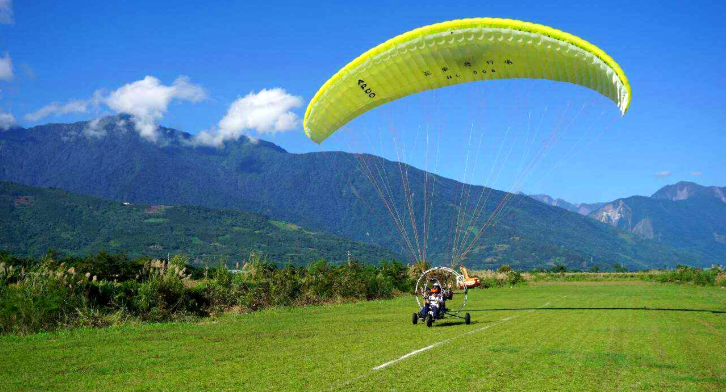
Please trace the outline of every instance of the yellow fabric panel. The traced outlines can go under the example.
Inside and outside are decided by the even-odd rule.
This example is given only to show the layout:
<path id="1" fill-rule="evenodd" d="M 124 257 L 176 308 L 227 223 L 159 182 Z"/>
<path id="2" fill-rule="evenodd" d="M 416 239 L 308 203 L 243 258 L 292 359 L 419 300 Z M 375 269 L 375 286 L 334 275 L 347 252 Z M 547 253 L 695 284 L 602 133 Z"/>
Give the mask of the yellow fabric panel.
<path id="1" fill-rule="evenodd" d="M 422 91 L 468 82 L 515 78 L 547 79 L 578 84 L 601 93 L 617 104 L 623 114 L 627 111 L 631 97 L 631 90 L 627 78 L 615 61 L 597 47 L 575 36 L 546 26 L 513 20 L 489 18 L 477 18 L 451 21 L 419 28 L 394 38 L 366 52 L 344 67 L 322 86 L 311 101 L 305 113 L 304 128 L 308 137 L 319 143 L 357 116 L 385 103 Z"/>

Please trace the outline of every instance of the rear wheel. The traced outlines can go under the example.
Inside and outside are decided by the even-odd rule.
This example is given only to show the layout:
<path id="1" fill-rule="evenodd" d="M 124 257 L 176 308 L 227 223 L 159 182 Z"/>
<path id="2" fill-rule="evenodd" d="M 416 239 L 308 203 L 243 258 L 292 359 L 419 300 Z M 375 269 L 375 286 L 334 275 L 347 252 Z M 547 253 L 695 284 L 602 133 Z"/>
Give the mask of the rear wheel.
<path id="1" fill-rule="evenodd" d="M 413 313 L 412 318 L 412 324 L 415 325 L 419 322 L 418 321 L 419 318 L 417 313 Z"/>
<path id="2" fill-rule="evenodd" d="M 425 319 L 427 328 L 428 327 L 431 327 L 433 323 L 433 319 L 432 315 L 428 314 L 427 315 Z"/>
<path id="3" fill-rule="evenodd" d="M 464 318 L 466 326 L 467 324 L 468 326 L 471 322 L 470 314 L 468 313 L 466 313 Z"/>

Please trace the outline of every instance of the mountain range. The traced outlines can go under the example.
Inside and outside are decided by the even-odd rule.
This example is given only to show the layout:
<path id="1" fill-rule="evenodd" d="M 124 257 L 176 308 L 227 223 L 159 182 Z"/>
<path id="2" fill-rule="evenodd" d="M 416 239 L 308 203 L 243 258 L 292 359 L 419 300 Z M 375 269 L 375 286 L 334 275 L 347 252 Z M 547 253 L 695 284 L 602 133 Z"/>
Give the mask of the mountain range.
<path id="1" fill-rule="evenodd" d="M 572 212 L 578 213 L 582 215 L 586 215 L 603 207 L 606 203 L 597 202 L 595 203 L 576 203 L 574 204 L 560 198 L 556 199 L 544 194 L 537 194 L 535 195 L 528 195 L 529 197 L 546 204 L 549 205 L 562 208 Z"/>
<path id="2" fill-rule="evenodd" d="M 682 181 L 672 185 L 665 186 L 653 194 L 650 198 L 675 201 L 699 199 L 704 200 L 717 200 L 726 203 L 726 187 L 708 186 L 704 186 L 691 182 Z"/>
<path id="3" fill-rule="evenodd" d="M 713 261 L 697 253 L 625 231 L 582 215 L 544 204 L 523 195 L 513 195 L 479 186 L 471 186 L 425 172 L 410 166 L 369 155 L 329 152 L 293 154 L 272 143 L 243 137 L 225 144 L 223 148 L 193 147 L 190 134 L 160 126 L 161 139 L 156 144 L 139 137 L 129 115 L 118 115 L 91 122 L 42 125 L 26 129 L 18 127 L 0 133 L 0 180 L 40 187 L 53 187 L 115 201 L 149 205 L 200 206 L 216 209 L 241 210 L 338 236 L 382 246 L 394 252 L 411 256 L 426 244 L 426 259 L 437 264 L 449 263 L 456 236 L 475 238 L 484 223 L 506 201 L 506 206 L 472 247 L 465 261 L 471 268 L 490 268 L 505 263 L 517 268 L 545 267 L 557 263 L 579 268 L 594 264 L 605 266 L 620 263 L 633 268 L 683 264 L 710 265 Z M 420 219 L 424 206 L 424 178 L 428 184 L 435 182 L 435 191 L 427 203 L 428 219 Z M 478 221 L 469 216 L 474 200 L 487 200 Z M 430 222 L 427 235 L 423 234 L 423 221 Z M 413 197 L 408 197 L 402 182 L 407 183 Z M 381 202 L 380 193 L 387 195 L 389 204 Z M 398 232 L 402 225 L 408 240 Z M 371 174 L 378 178 L 371 182 Z"/>
<path id="4" fill-rule="evenodd" d="M 640 237 L 654 240 L 694 254 L 698 254 L 705 260 L 710 260 L 715 264 L 724 264 L 726 257 L 726 187 L 706 186 L 684 181 L 661 188 L 650 197 L 636 196 L 618 199 L 607 203 L 594 203 L 598 207 L 591 211 L 583 214 L 589 217 Z M 529 196 L 549 205 L 557 205 L 570 211 L 573 204 L 563 200 L 557 204 L 552 204 L 552 198 L 545 195 Z"/>

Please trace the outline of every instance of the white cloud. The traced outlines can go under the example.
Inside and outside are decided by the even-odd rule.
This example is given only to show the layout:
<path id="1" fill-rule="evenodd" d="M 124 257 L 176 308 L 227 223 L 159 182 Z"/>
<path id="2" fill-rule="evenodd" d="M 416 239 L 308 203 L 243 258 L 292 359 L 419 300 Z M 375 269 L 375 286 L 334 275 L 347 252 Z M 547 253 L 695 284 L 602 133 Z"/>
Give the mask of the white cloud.
<path id="1" fill-rule="evenodd" d="M 86 126 L 83 130 L 83 134 L 89 137 L 96 137 L 100 138 L 106 135 L 106 131 L 103 126 L 102 122 L 103 118 L 98 118 L 88 122 Z"/>
<path id="2" fill-rule="evenodd" d="M 236 140 L 253 130 L 260 134 L 283 132 L 295 129 L 299 124 L 299 116 L 291 110 L 302 106 L 303 102 L 301 97 L 288 94 L 283 88 L 274 88 L 272 89 L 263 89 L 257 93 L 251 92 L 246 96 L 238 99 L 231 104 L 226 115 L 220 120 L 216 128 L 200 132 L 194 138 L 191 144 L 221 147 L 226 140 Z"/>
<path id="3" fill-rule="evenodd" d="M 28 78 L 32 80 L 35 79 L 35 73 L 31 67 L 27 64 L 24 63 L 19 66 L 23 69 L 23 70 Z"/>
<path id="4" fill-rule="evenodd" d="M 127 84 L 108 94 L 101 90 L 97 90 L 92 97 L 86 100 L 72 100 L 65 103 L 54 102 L 24 116 L 27 121 L 37 121 L 51 115 L 60 115 L 74 113 L 87 113 L 93 109 L 99 109 L 103 104 L 117 113 L 126 113 L 132 115 L 134 126 L 141 136 L 152 142 L 157 142 L 160 136 L 157 132 L 158 128 L 156 121 L 164 116 L 170 103 L 175 100 L 197 102 L 206 99 L 206 91 L 200 86 L 191 83 L 187 77 L 180 76 L 169 86 L 163 85 L 158 78 L 147 75 L 144 79 Z M 92 123 L 84 131 L 85 135 L 100 137 L 105 135 L 105 130 L 99 127 L 99 122 Z"/>
<path id="5" fill-rule="evenodd" d="M 59 115 L 75 113 L 86 113 L 90 110 L 99 108 L 105 99 L 103 92 L 103 90 L 97 90 L 90 99 L 84 100 L 72 100 L 63 104 L 56 102 L 49 104 L 34 112 L 29 113 L 24 116 L 26 120 L 34 122 L 42 119 L 51 115 L 59 116 Z"/>
<path id="6" fill-rule="evenodd" d="M 180 76 L 170 85 L 163 85 L 160 80 L 152 76 L 146 76 L 145 78 L 122 86 L 108 94 L 101 90 L 97 90 L 92 97 L 86 100 L 72 100 L 65 103 L 54 102 L 26 115 L 24 119 L 34 122 L 52 115 L 56 116 L 73 113 L 87 113 L 94 109 L 98 113 L 104 105 L 116 113 L 130 113 L 135 130 L 144 138 L 152 142 L 159 142 L 161 135 L 158 131 L 157 121 L 165 115 L 172 101 L 187 101 L 195 103 L 208 98 L 205 89 L 190 82 L 186 76 Z M 201 132 L 192 139 L 190 144 L 220 147 L 228 140 L 236 140 L 252 131 L 261 134 L 284 132 L 296 129 L 299 125 L 301 118 L 292 110 L 303 105 L 302 97 L 289 94 L 282 88 L 273 88 L 251 93 L 234 101 L 230 106 L 226 114 L 218 123 L 216 127 Z M 82 134 L 91 137 L 102 137 L 106 135 L 104 124 L 99 118 L 88 123 Z"/>
<path id="7" fill-rule="evenodd" d="M 127 113 L 133 116 L 135 128 L 141 136 L 153 142 L 159 141 L 159 135 L 156 120 L 161 119 L 166 112 L 169 104 L 174 100 L 197 102 L 206 99 L 206 91 L 200 86 L 190 83 L 187 77 L 181 76 L 175 80 L 171 86 L 162 85 L 159 79 L 147 75 L 144 79 L 125 85 L 110 94 L 104 101 L 107 106 L 118 113 Z"/>
<path id="8" fill-rule="evenodd" d="M 51 115 L 58 115 L 74 113 L 87 113 L 93 102 L 92 100 L 72 100 L 64 104 L 62 104 L 55 102 L 49 104 L 34 112 L 27 114 L 24 116 L 26 120 L 34 122 Z"/>
<path id="9" fill-rule="evenodd" d="M 654 176 L 663 178 L 666 177 L 670 176 L 673 173 L 670 171 L 662 171 L 655 173 Z"/>
<path id="10" fill-rule="evenodd" d="M 0 0 L 0 24 L 12 24 L 14 21 L 13 17 L 12 0 Z"/>
<path id="11" fill-rule="evenodd" d="M 700 171 L 694 171 L 689 174 L 692 176 L 701 176 L 703 173 Z"/>
<path id="12" fill-rule="evenodd" d="M 5 112 L 1 110 L 0 111 L 0 130 L 7 130 L 16 123 L 14 116 L 10 113 Z"/>
<path id="13" fill-rule="evenodd" d="M 10 80 L 14 77 L 12 66 L 12 60 L 8 52 L 6 52 L 4 57 L 0 56 L 0 80 Z"/>

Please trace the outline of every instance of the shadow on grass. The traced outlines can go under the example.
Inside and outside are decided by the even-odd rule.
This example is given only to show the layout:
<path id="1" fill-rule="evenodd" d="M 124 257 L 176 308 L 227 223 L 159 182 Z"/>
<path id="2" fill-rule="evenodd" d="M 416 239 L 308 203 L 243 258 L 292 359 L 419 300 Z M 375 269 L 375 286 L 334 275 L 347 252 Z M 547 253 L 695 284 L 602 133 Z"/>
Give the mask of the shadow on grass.
<path id="1" fill-rule="evenodd" d="M 439 321 L 435 323 L 434 323 L 433 327 L 445 327 L 462 326 L 466 326 L 466 325 L 463 320 L 458 320 L 456 321 L 453 320 L 449 321 Z M 478 321 L 472 320 L 470 324 L 471 325 L 475 325 L 480 323 L 480 321 Z"/>
<path id="2" fill-rule="evenodd" d="M 506 311 L 545 310 L 627 310 L 650 311 L 677 312 L 696 312 L 718 314 L 726 314 L 726 310 L 693 309 L 683 308 L 660 308 L 638 307 L 527 307 L 525 308 L 503 308 L 481 309 L 468 309 L 465 311 L 472 312 Z"/>

